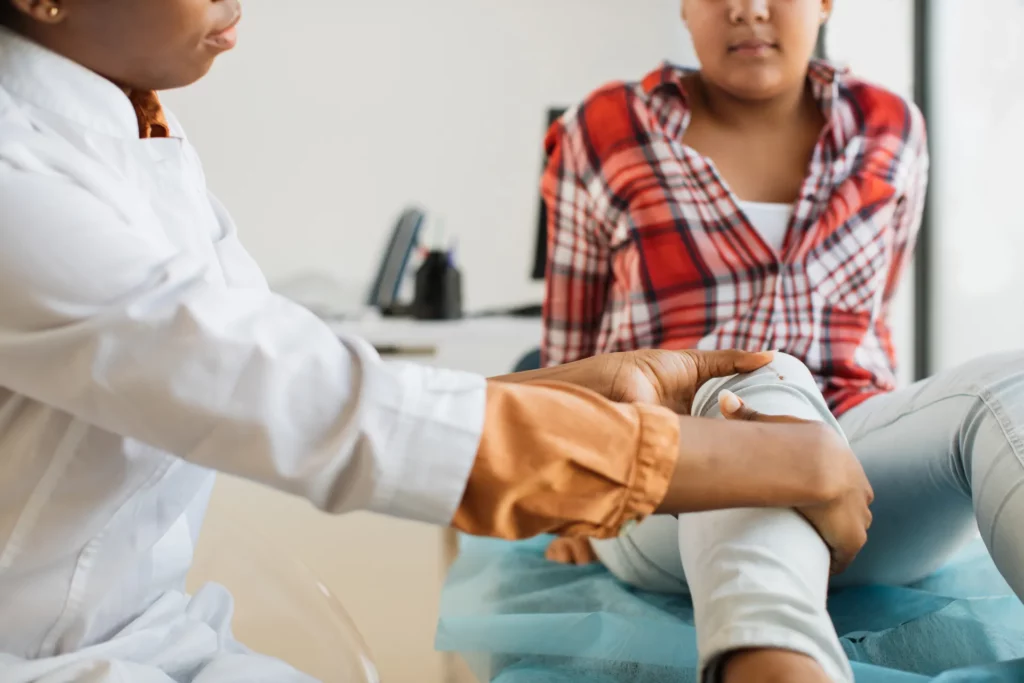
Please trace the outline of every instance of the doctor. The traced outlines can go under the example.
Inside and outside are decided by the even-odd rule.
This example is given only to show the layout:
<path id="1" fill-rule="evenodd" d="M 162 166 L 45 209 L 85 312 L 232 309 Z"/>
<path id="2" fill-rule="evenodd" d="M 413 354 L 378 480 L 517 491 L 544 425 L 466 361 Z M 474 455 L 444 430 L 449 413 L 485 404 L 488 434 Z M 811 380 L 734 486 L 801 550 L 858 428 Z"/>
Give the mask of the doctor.
<path id="1" fill-rule="evenodd" d="M 286 666 L 241 651 L 226 635 L 228 598 L 214 590 L 189 599 L 182 590 L 215 472 L 229 472 L 303 497 L 331 514 L 360 508 L 509 539 L 549 532 L 607 537 L 650 513 L 761 505 L 801 508 L 844 563 L 863 544 L 871 490 L 845 444 L 827 428 L 794 422 L 720 422 L 684 417 L 697 386 L 711 377 L 753 370 L 771 360 L 765 354 L 649 352 L 608 356 L 560 368 L 491 380 L 452 371 L 385 364 L 357 338 L 340 339 L 312 314 L 270 292 L 225 209 L 208 193 L 198 157 L 173 117 L 162 109 L 153 91 L 187 85 L 205 74 L 217 55 L 234 46 L 240 9 L 236 0 L 0 0 L 0 679 L 3 683 L 305 681 Z"/>

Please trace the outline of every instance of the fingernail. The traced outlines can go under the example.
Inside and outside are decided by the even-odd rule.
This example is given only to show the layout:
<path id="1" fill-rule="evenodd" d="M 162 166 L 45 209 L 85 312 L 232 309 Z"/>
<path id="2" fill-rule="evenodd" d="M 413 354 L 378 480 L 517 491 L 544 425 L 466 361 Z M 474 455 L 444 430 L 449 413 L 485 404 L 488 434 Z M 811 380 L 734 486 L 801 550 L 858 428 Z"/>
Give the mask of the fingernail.
<path id="1" fill-rule="evenodd" d="M 719 399 L 720 405 L 725 412 L 734 413 L 740 410 L 742 406 L 742 402 L 740 398 L 730 391 L 724 389 L 719 395 Z"/>

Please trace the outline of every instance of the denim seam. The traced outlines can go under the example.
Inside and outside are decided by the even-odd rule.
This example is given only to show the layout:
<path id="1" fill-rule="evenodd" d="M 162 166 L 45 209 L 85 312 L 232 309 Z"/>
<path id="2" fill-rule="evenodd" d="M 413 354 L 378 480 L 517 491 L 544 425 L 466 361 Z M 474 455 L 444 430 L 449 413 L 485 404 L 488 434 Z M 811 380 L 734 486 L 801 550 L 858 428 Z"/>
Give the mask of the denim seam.
<path id="1" fill-rule="evenodd" d="M 981 392 L 968 393 L 970 392 L 959 392 L 952 394 L 947 394 L 926 403 L 909 408 L 901 412 L 888 421 L 884 423 L 874 426 L 863 434 L 859 435 L 857 439 L 850 439 L 850 443 L 855 446 L 861 440 L 876 431 L 890 427 L 907 417 L 919 411 L 936 405 L 946 401 L 961 398 L 971 398 L 985 402 Z M 864 403 L 862 409 L 867 410 L 870 403 Z M 840 420 L 840 426 L 842 426 L 842 420 Z"/>
<path id="2" fill-rule="evenodd" d="M 1019 465 L 1024 469 L 1024 442 L 1004 411 L 998 399 L 989 391 L 984 391 L 979 397 L 984 406 L 994 418 Z M 997 509 L 993 515 L 991 524 L 985 542 L 992 554 L 996 552 L 995 543 L 995 530 L 998 526 L 1004 511 L 1012 495 L 1024 485 L 1023 480 L 1012 487 L 1001 500 Z M 986 530 L 980 530 L 984 536 Z"/>
<path id="3" fill-rule="evenodd" d="M 1024 439 L 1018 434 L 1017 430 L 1003 410 L 999 400 L 989 391 L 983 391 L 978 397 L 993 416 L 1010 446 L 1020 465 L 1024 468 Z"/>

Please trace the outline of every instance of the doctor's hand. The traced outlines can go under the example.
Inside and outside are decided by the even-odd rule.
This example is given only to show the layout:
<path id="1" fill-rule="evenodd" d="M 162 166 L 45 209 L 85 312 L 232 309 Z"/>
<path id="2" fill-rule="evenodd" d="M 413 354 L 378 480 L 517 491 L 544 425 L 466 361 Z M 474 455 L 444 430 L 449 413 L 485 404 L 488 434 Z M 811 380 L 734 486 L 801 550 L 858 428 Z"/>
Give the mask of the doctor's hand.
<path id="1" fill-rule="evenodd" d="M 771 352 L 752 353 L 740 351 L 702 351 L 639 350 L 597 356 L 560 366 L 493 378 L 497 381 L 528 382 L 535 381 L 560 381 L 580 386 L 593 391 L 615 402 L 657 404 L 668 408 L 681 415 L 689 415 L 694 396 L 701 386 L 711 379 L 755 371 L 771 362 L 775 355 Z"/>
<path id="2" fill-rule="evenodd" d="M 822 423 L 806 421 L 791 417 L 766 415 L 749 408 L 737 395 L 724 391 L 719 400 L 721 412 L 727 419 L 788 426 L 802 431 L 793 435 L 793 447 L 801 449 L 809 457 L 818 457 L 820 462 L 822 501 L 796 508 L 817 530 L 832 553 L 832 574 L 838 574 L 845 570 L 855 558 L 867 541 L 867 534 L 872 522 L 872 514 L 869 508 L 874 498 L 873 490 L 860 463 L 844 439 L 830 427 Z"/>

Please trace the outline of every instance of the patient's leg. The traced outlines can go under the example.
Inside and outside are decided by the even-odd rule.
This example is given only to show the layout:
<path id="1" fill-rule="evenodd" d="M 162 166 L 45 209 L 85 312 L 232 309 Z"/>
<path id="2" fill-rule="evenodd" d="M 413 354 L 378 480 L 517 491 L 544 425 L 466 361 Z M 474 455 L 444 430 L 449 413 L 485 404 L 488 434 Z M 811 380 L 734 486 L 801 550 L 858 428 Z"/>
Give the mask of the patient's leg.
<path id="1" fill-rule="evenodd" d="M 825 607 L 830 559 L 828 550 L 812 526 L 794 511 L 779 509 L 738 509 L 682 515 L 678 520 L 667 516 L 652 517 L 622 538 L 592 543 L 597 556 L 619 579 L 648 590 L 690 593 L 694 602 L 701 670 L 708 681 L 724 655 L 735 651 L 770 649 L 788 650 L 812 657 L 833 681 L 852 681 L 852 673 Z M 750 375 L 717 380 L 705 386 L 695 400 L 694 415 L 719 418 L 717 394 L 727 388 L 741 397 L 750 407 L 765 414 L 784 414 L 810 420 L 827 421 L 839 430 L 805 366 L 797 360 L 781 354 L 772 365 Z"/>

